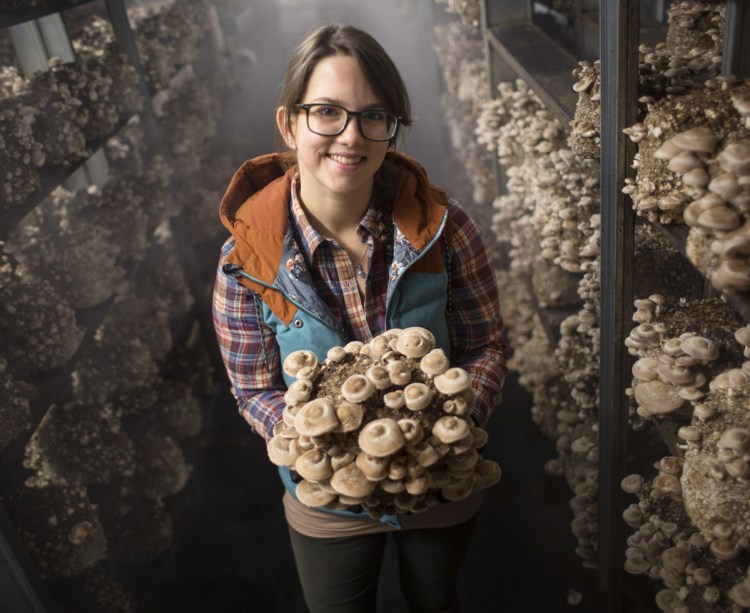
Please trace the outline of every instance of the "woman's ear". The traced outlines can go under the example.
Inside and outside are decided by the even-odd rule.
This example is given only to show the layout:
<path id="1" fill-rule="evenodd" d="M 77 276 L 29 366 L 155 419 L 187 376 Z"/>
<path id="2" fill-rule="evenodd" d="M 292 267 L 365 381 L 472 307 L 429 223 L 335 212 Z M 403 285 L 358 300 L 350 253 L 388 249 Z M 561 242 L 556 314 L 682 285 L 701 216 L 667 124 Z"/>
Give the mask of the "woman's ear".
<path id="1" fill-rule="evenodd" d="M 296 148 L 293 129 L 294 128 L 293 119 L 287 125 L 287 113 L 284 107 L 281 106 L 277 108 L 276 117 L 277 126 L 284 142 L 291 150 Z"/>

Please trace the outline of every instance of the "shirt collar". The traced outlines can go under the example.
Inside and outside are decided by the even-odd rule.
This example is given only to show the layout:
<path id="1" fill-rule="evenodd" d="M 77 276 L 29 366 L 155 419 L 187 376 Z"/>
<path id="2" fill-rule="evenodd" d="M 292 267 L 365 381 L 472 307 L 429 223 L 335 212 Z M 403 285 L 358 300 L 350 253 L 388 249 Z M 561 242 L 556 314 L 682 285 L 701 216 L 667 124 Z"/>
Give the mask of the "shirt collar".
<path id="1" fill-rule="evenodd" d="M 326 237 L 316 230 L 309 221 L 299 199 L 300 176 L 297 172 L 292 179 L 291 186 L 291 215 L 297 234 L 301 239 L 302 243 L 301 248 L 312 258 L 317 248 L 323 243 L 332 239 Z M 357 228 L 357 233 L 364 244 L 371 236 L 375 236 L 373 230 L 374 216 L 371 202 Z"/>

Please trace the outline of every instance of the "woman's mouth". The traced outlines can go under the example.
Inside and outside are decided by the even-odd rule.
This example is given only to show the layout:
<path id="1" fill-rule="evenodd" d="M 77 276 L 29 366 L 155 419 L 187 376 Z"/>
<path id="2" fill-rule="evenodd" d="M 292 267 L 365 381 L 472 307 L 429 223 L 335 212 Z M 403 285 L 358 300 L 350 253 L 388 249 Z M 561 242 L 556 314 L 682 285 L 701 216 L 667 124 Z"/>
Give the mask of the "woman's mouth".
<path id="1" fill-rule="evenodd" d="M 361 156 L 351 155 L 329 154 L 329 158 L 338 163 L 343 165 L 347 165 L 352 166 L 357 164 L 364 160 L 364 157 Z"/>

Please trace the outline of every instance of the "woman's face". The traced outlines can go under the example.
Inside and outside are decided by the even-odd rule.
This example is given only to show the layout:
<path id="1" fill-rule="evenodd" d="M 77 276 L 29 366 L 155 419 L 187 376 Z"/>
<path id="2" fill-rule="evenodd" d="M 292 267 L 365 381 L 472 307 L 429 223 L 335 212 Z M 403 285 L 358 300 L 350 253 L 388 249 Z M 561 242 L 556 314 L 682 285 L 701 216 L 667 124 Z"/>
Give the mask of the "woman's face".
<path id="1" fill-rule="evenodd" d="M 356 118 L 351 117 L 345 131 L 335 136 L 321 136 L 310 131 L 307 127 L 305 111 L 298 111 L 292 118 L 292 139 L 296 147 L 301 181 L 303 202 L 312 203 L 311 198 L 323 203 L 328 198 L 345 196 L 368 201 L 371 195 L 374 175 L 383 162 L 389 145 L 388 141 L 378 142 L 365 139 L 360 132 Z M 351 111 L 383 107 L 367 81 L 356 59 L 350 56 L 337 55 L 326 58 L 318 62 L 311 75 L 301 103 L 329 103 L 339 105 Z"/>

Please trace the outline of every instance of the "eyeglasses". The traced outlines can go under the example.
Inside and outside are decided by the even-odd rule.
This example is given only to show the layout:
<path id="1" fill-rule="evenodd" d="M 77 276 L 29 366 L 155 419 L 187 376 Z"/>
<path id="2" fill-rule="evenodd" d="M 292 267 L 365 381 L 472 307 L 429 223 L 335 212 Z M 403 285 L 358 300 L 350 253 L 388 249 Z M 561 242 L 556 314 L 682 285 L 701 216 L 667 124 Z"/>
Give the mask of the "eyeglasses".
<path id="1" fill-rule="evenodd" d="M 374 141 L 388 141 L 396 135 L 399 125 L 400 117 L 388 112 L 381 110 L 350 111 L 339 105 L 323 103 L 294 104 L 297 109 L 306 111 L 307 128 L 313 133 L 324 136 L 334 136 L 344 132 L 351 118 L 355 117 L 361 134 L 364 138 Z"/>

